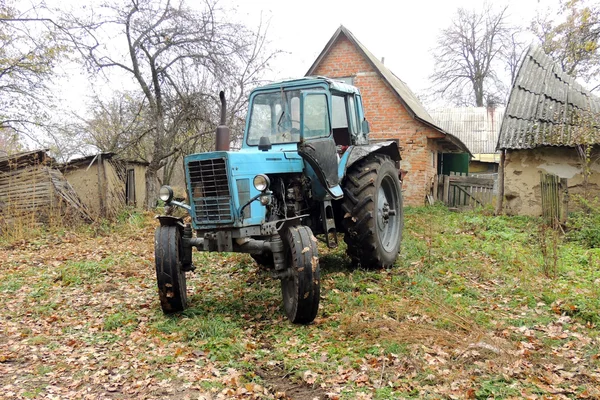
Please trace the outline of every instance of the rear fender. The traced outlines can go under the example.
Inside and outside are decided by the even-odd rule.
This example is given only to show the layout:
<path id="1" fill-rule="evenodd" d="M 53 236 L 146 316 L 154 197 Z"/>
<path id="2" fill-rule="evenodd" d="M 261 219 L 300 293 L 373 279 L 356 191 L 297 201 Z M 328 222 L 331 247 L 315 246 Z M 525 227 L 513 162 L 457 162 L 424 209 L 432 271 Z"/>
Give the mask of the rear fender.
<path id="1" fill-rule="evenodd" d="M 164 215 L 160 215 L 155 218 L 158 219 L 161 226 L 176 226 L 182 230 L 184 229 L 185 225 L 182 218 L 171 216 Z"/>
<path id="2" fill-rule="evenodd" d="M 353 146 L 346 151 L 340 160 L 338 167 L 338 174 L 340 182 L 345 177 L 347 169 L 359 160 L 363 159 L 373 153 L 387 155 L 395 162 L 398 169 L 400 168 L 400 162 L 401 158 L 400 154 L 400 150 L 396 141 L 387 141 L 367 145 Z"/>

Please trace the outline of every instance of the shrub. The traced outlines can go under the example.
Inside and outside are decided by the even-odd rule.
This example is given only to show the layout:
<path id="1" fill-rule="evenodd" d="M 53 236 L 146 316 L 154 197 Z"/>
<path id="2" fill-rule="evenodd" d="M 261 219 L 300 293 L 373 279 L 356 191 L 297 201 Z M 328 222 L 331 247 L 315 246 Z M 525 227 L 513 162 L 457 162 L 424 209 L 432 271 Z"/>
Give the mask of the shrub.
<path id="1" fill-rule="evenodd" d="M 569 240 L 576 241 L 589 248 L 600 248 L 600 201 L 597 197 L 590 201 L 578 196 L 574 199 L 580 210 L 570 213 L 567 223 L 567 237 Z"/>

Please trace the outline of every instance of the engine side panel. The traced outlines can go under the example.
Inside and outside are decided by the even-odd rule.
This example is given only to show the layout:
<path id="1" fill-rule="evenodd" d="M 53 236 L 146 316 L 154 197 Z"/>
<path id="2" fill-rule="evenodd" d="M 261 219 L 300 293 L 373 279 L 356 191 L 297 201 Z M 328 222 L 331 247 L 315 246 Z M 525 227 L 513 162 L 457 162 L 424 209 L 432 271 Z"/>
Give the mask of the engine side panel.
<path id="1" fill-rule="evenodd" d="M 243 227 L 261 224 L 265 222 L 266 208 L 256 200 L 244 207 L 242 216 L 242 208 L 251 199 L 261 193 L 254 188 L 253 181 L 254 177 L 259 174 L 283 174 L 296 173 L 301 174 L 304 168 L 304 162 L 295 150 L 281 149 L 285 151 L 238 151 L 234 152 L 226 151 L 193 154 L 184 158 L 189 203 L 192 207 L 191 213 L 193 229 L 214 229 L 230 227 Z"/>

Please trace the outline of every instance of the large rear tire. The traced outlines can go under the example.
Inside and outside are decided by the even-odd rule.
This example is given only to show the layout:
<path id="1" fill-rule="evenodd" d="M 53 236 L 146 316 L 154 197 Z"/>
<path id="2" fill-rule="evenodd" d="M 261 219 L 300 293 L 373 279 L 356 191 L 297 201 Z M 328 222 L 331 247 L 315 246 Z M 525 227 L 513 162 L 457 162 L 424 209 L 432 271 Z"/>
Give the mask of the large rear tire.
<path id="1" fill-rule="evenodd" d="M 344 215 L 343 222 L 346 232 L 344 239 L 347 244 L 347 254 L 352 258 L 353 262 L 364 268 L 371 269 L 378 269 L 393 265 L 399 253 L 403 226 L 403 217 L 401 185 L 398 176 L 398 170 L 394 162 L 387 156 L 376 154 L 372 154 L 354 165 L 348 170 L 344 185 L 344 197 L 342 208 Z"/>
<path id="2" fill-rule="evenodd" d="M 305 226 L 297 226 L 288 228 L 283 236 L 286 261 L 288 272 L 287 276 L 281 279 L 281 286 L 285 312 L 290 322 L 301 324 L 309 324 L 314 320 L 317 314 L 320 300 L 320 272 L 318 252 L 316 239 L 311 230 Z"/>
<path id="3" fill-rule="evenodd" d="M 181 261 L 183 253 L 183 249 L 180 229 L 176 226 L 159 226 L 156 231 L 155 236 L 155 260 L 159 298 L 163 312 L 167 314 L 182 311 L 187 307 L 186 278 L 183 270 Z"/>

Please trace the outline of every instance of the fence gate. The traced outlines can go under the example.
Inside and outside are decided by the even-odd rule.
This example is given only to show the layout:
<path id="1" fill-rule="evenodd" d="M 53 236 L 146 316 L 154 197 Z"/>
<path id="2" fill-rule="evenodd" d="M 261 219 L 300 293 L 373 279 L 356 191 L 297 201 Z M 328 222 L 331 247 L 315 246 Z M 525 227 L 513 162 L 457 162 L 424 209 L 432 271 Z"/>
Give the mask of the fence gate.
<path id="1" fill-rule="evenodd" d="M 496 194 L 494 188 L 496 180 L 495 176 L 487 177 L 481 177 L 454 175 L 438 175 L 438 189 L 437 198 L 442 200 L 446 206 L 456 208 L 466 208 L 478 206 L 484 206 L 493 204 Z"/>
<path id="2" fill-rule="evenodd" d="M 545 220 L 554 226 L 558 224 L 566 221 L 567 209 L 566 203 L 567 187 L 567 179 L 551 174 L 541 173 L 541 187 L 542 209 L 542 213 Z"/>

